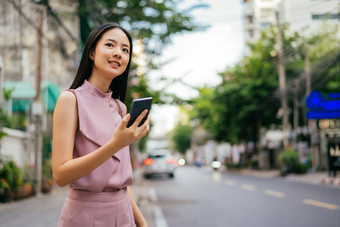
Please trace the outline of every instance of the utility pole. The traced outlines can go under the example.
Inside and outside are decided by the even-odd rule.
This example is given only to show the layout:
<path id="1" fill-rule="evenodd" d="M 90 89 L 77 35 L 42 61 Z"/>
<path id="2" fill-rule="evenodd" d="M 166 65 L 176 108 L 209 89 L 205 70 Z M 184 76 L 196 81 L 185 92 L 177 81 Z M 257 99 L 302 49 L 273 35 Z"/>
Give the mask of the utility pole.
<path id="1" fill-rule="evenodd" d="M 43 108 L 41 96 L 42 67 L 43 37 L 43 26 L 45 10 L 45 7 L 42 3 L 38 8 L 39 19 L 37 37 L 37 42 L 38 50 L 37 55 L 36 90 L 36 96 L 32 108 L 32 113 L 35 119 L 35 164 L 36 186 L 36 191 L 38 197 L 41 193 L 42 183 L 42 126 L 42 116 Z"/>
<path id="2" fill-rule="evenodd" d="M 288 110 L 286 94 L 286 79 L 284 63 L 284 53 L 282 40 L 281 33 L 281 26 L 279 22 L 279 14 L 277 10 L 275 13 L 277 25 L 276 39 L 276 43 L 278 48 L 277 50 L 278 62 L 279 85 L 281 101 L 281 107 L 283 111 L 282 121 L 282 125 L 284 136 L 283 142 L 285 148 L 288 144 L 288 139 L 287 135 L 288 131 Z"/>
<path id="3" fill-rule="evenodd" d="M 3 106 L 3 63 L 1 55 L 0 56 L 0 108 L 4 107 Z M 3 111 L 1 111 L 0 114 L 0 134 L 2 134 L 3 126 L 3 122 L 2 118 L 3 114 Z M 1 158 L 1 140 L 0 142 L 0 160 Z M 0 137 L 1 139 L 1 135 Z"/>
<path id="4" fill-rule="evenodd" d="M 321 162 L 321 157 L 320 151 L 318 146 L 319 140 L 318 130 L 317 127 L 317 123 L 315 119 L 312 119 L 308 120 L 308 128 L 310 135 L 310 145 L 312 157 L 312 166 L 314 170 L 317 170 L 318 166 L 320 166 Z M 305 62 L 304 71 L 306 79 L 306 98 L 311 92 L 311 77 L 310 64 L 310 60 L 309 55 L 307 49 L 305 57 Z"/>
<path id="5" fill-rule="evenodd" d="M 1 55 L 0 57 L 0 107 L 4 106 L 3 105 L 3 61 Z"/>
<path id="6" fill-rule="evenodd" d="M 299 98 L 298 93 L 300 86 L 298 78 L 297 80 L 296 78 L 295 83 L 294 106 L 294 128 L 293 147 L 295 150 L 297 147 L 297 136 L 299 124 Z"/>
<path id="7" fill-rule="evenodd" d="M 310 67 L 310 63 L 309 54 L 306 52 L 305 58 L 305 62 L 304 69 L 306 80 L 306 97 L 310 94 L 311 90 L 311 78 Z"/>

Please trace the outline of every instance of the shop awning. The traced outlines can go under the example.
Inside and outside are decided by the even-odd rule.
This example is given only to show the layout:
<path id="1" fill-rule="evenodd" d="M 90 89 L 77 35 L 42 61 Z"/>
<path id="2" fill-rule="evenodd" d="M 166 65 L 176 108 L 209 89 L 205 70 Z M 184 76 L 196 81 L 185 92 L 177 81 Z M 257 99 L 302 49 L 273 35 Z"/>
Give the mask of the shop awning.
<path id="1" fill-rule="evenodd" d="M 31 106 L 36 95 L 36 91 L 29 82 L 25 82 L 4 82 L 3 89 L 10 90 L 14 89 L 11 95 L 12 101 L 12 112 L 26 112 L 27 105 Z M 42 94 L 42 98 L 44 110 L 50 112 L 54 110 L 55 105 L 60 93 L 59 87 L 54 83 L 48 82 L 41 83 Z"/>

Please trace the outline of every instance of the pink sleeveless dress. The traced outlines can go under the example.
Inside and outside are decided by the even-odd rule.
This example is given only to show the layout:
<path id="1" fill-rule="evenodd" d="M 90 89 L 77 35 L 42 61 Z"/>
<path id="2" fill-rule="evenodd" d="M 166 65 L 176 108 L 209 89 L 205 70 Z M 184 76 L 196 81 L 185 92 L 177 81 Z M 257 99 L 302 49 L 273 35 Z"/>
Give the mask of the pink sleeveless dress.
<path id="1" fill-rule="evenodd" d="M 63 207 L 59 221 L 58 227 L 117 227 L 135 227 L 134 219 L 130 200 L 127 191 L 127 187 L 133 184 L 133 174 L 130 160 L 129 147 L 125 147 L 93 171 L 70 184 L 68 194 Z M 78 116 L 79 122 L 76 134 L 73 156 L 75 158 L 88 154 L 107 143 L 122 120 L 117 104 L 119 105 L 124 117 L 126 114 L 126 107 L 120 100 L 114 100 L 111 96 L 112 92 L 104 93 L 86 80 L 83 85 L 74 90 L 70 90 L 75 94 L 77 100 Z"/>

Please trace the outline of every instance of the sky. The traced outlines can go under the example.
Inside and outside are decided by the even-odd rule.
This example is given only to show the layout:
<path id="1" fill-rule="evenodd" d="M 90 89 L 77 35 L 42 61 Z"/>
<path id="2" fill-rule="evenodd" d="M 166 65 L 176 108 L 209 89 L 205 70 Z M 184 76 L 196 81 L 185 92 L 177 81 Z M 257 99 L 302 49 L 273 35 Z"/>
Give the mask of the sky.
<path id="1" fill-rule="evenodd" d="M 155 61 L 162 62 L 170 60 L 172 61 L 157 71 L 150 72 L 148 78 L 152 89 L 163 89 L 170 93 L 174 93 L 182 98 L 192 98 L 198 95 L 196 91 L 190 87 L 179 83 L 175 83 L 170 86 L 164 87 L 164 84 L 158 81 L 162 77 L 173 79 L 181 79 L 184 83 L 195 87 L 212 86 L 219 84 L 221 79 L 218 73 L 223 71 L 228 66 L 233 66 L 242 57 L 244 50 L 244 43 L 242 19 L 242 0 L 185 0 L 177 7 L 186 8 L 192 4 L 204 2 L 208 3 L 210 7 L 196 10 L 190 14 L 194 17 L 194 21 L 200 24 L 209 25 L 209 28 L 203 31 L 180 34 L 173 36 L 172 43 L 164 49 L 161 56 Z M 176 122 L 176 118 L 178 111 L 176 106 L 152 105 L 151 118 L 154 124 L 150 132 L 151 136 L 155 136 L 164 135 L 171 130 Z"/>

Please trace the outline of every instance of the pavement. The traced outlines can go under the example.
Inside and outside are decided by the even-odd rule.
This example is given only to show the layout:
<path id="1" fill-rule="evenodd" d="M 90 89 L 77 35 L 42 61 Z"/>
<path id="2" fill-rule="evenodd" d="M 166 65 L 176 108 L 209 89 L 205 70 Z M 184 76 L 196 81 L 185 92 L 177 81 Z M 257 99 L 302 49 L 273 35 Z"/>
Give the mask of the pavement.
<path id="1" fill-rule="evenodd" d="M 34 227 L 57 226 L 58 221 L 61 209 L 67 193 L 67 187 L 61 188 L 56 185 L 50 194 L 44 194 L 18 201 L 2 204 L 0 202 L 0 227 L 19 227 L 23 226 L 28 227 Z M 159 205 L 158 204 L 156 191 L 150 186 L 149 182 L 143 179 L 141 173 L 137 171 L 135 173 L 135 183 L 130 187 L 133 193 L 136 201 L 140 208 L 147 222 L 149 227 L 167 227 L 166 221 Z M 280 176 L 279 170 L 258 170 L 243 169 L 239 170 L 220 170 L 235 174 L 239 174 L 265 178 L 273 178 L 280 177 L 287 180 L 319 185 L 328 185 L 332 187 L 340 188 L 340 174 L 336 177 L 332 177 L 328 176 L 328 172 L 309 172 L 305 174 L 290 174 L 284 177 Z"/>
<path id="2" fill-rule="evenodd" d="M 327 171 L 323 171 L 319 172 L 315 171 L 311 171 L 304 174 L 293 174 L 291 173 L 285 176 L 281 176 L 279 170 L 256 170 L 246 169 L 243 169 L 239 170 L 225 170 L 234 173 L 243 175 L 247 175 L 259 177 L 266 178 L 280 177 L 287 180 L 295 181 L 312 184 L 321 185 L 326 185 L 338 187 L 340 188 L 340 174 L 338 173 L 336 177 L 330 176 L 329 176 Z"/>

